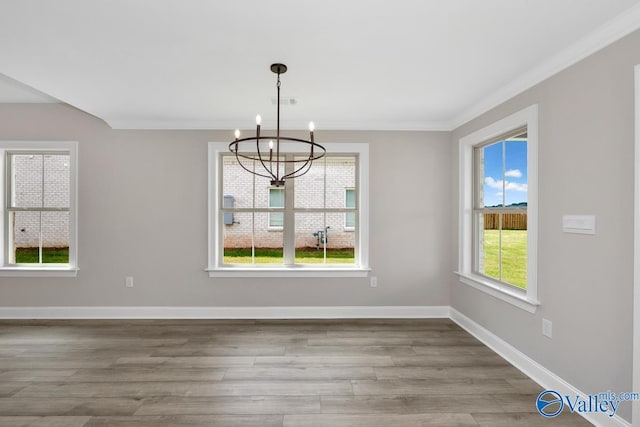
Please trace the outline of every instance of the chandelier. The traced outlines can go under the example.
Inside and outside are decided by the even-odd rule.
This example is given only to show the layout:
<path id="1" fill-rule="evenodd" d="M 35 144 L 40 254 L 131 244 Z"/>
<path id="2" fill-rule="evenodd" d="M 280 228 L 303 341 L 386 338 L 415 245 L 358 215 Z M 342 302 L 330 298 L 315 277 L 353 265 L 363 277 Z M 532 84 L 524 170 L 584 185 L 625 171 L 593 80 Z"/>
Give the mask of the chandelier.
<path id="1" fill-rule="evenodd" d="M 275 136 L 261 136 L 261 115 L 256 116 L 256 135 L 240 139 L 240 130 L 235 130 L 235 140 L 229 144 L 229 149 L 235 156 L 240 166 L 245 170 L 255 175 L 270 179 L 271 185 L 277 187 L 284 186 L 286 180 L 296 178 L 305 174 L 310 170 L 313 161 L 320 159 L 326 154 L 325 148 L 321 145 L 314 142 L 314 122 L 309 122 L 309 140 L 280 136 L 280 75 L 287 71 L 286 65 L 279 63 L 271 64 L 271 71 L 277 74 L 277 124 Z M 284 152 L 281 152 L 281 140 L 297 144 L 296 148 L 288 151 L 295 154 L 291 157 L 283 157 Z M 249 160 L 254 166 L 250 168 L 241 162 Z"/>

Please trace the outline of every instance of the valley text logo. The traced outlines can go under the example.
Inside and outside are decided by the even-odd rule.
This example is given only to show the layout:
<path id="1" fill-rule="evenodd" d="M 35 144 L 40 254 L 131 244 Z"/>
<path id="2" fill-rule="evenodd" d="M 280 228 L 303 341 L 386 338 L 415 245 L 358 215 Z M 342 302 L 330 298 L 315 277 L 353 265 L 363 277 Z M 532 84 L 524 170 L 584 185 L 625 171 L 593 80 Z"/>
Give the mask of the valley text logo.
<path id="1" fill-rule="evenodd" d="M 640 393 L 629 392 L 615 393 L 611 391 L 583 396 L 579 395 L 562 395 L 558 392 L 554 390 L 545 390 L 539 394 L 536 400 L 536 407 L 538 411 L 542 416 L 550 418 L 558 416 L 566 406 L 572 413 L 576 412 L 581 413 L 601 413 L 613 417 L 618 409 L 621 402 L 633 400 L 640 400 Z"/>

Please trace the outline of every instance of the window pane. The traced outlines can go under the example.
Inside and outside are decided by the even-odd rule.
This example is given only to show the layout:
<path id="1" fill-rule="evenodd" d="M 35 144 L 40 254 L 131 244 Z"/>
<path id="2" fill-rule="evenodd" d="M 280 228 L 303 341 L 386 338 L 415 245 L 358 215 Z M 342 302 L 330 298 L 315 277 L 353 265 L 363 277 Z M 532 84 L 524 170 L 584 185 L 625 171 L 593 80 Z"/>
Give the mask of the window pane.
<path id="1" fill-rule="evenodd" d="M 254 175 L 248 172 L 241 167 L 234 156 L 223 156 L 222 162 L 223 178 L 223 207 L 232 208 L 253 208 L 253 179 Z M 243 161 L 243 165 L 252 170 L 253 168 L 253 161 Z"/>
<path id="2" fill-rule="evenodd" d="M 294 202 L 295 208 L 314 208 L 319 209 L 324 208 L 324 188 L 325 158 L 314 162 L 309 170 L 306 174 L 295 179 L 295 187 Z M 302 166 L 302 163 L 296 163 L 297 167 Z M 301 159 L 296 156 L 296 160 Z"/>
<path id="3" fill-rule="evenodd" d="M 485 213 L 476 215 L 478 223 L 478 272 L 487 276 L 500 280 L 500 213 Z"/>
<path id="4" fill-rule="evenodd" d="M 481 193 L 478 202 L 480 208 L 485 207 L 500 207 L 504 206 L 503 182 L 503 143 L 500 142 L 480 148 L 479 153 L 481 157 L 477 163 L 480 168 L 479 178 L 482 179 Z"/>
<path id="5" fill-rule="evenodd" d="M 264 212 L 255 212 L 254 242 L 255 248 L 255 264 L 283 264 L 283 230 L 270 230 L 267 226 L 270 213 Z"/>
<path id="6" fill-rule="evenodd" d="M 253 219 L 253 214 L 245 212 L 239 213 L 235 212 L 233 224 L 229 224 L 223 225 L 223 263 L 228 264 L 252 264 L 252 241 Z"/>
<path id="7" fill-rule="evenodd" d="M 9 218 L 12 240 L 10 243 L 10 253 L 9 262 L 21 264 L 26 263 L 40 263 L 40 212 L 9 212 Z"/>
<path id="8" fill-rule="evenodd" d="M 525 138 L 520 139 L 510 139 L 505 142 L 505 206 L 526 206 L 528 185 L 527 184 L 527 143 Z"/>
<path id="9" fill-rule="evenodd" d="M 345 190 L 348 188 L 355 188 L 356 166 L 356 157 L 352 156 L 346 156 L 342 157 L 327 157 L 326 162 L 326 208 L 345 208 Z"/>
<path id="10" fill-rule="evenodd" d="M 298 264 L 312 264 L 325 263 L 325 247 L 330 230 L 325 229 L 325 215 L 322 213 L 295 213 L 295 262 Z"/>
<path id="11" fill-rule="evenodd" d="M 69 212 L 42 212 L 42 220 L 41 224 L 42 232 L 42 263 L 69 263 Z"/>
<path id="12" fill-rule="evenodd" d="M 42 207 L 43 201 L 43 155 L 30 155 L 16 154 L 11 156 L 12 176 L 11 203 L 12 207 L 28 208 L 37 207 Z"/>
<path id="13" fill-rule="evenodd" d="M 526 288 L 527 274 L 527 217 L 525 213 L 504 213 L 502 220 L 501 246 L 502 276 L 501 280 L 508 283 L 522 288 Z"/>
<path id="14" fill-rule="evenodd" d="M 346 215 L 356 214 L 354 213 L 327 213 L 326 218 L 328 228 L 327 245 L 327 263 L 332 264 L 355 264 L 355 238 L 356 234 L 353 230 L 345 231 L 342 225 Z"/>
<path id="15" fill-rule="evenodd" d="M 63 208 L 69 208 L 70 183 L 69 164 L 69 155 L 45 155 L 43 160 L 44 164 L 44 207 Z"/>

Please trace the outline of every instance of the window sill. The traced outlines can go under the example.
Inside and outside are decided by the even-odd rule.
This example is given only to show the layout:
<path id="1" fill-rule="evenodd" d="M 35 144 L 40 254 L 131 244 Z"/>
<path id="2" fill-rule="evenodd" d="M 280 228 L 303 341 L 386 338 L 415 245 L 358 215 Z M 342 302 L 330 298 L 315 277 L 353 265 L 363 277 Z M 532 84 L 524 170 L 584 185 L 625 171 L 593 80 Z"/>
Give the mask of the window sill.
<path id="1" fill-rule="evenodd" d="M 472 287 L 526 311 L 533 314 L 540 304 L 540 301 L 528 299 L 526 295 L 515 290 L 491 281 L 483 277 L 467 273 L 455 272 L 459 277 L 460 282 Z"/>
<path id="2" fill-rule="evenodd" d="M 369 268 L 348 268 L 334 267 L 318 268 L 296 267 L 283 268 L 283 267 L 276 268 L 270 267 L 248 268 L 228 267 L 230 268 L 213 268 L 204 270 L 209 273 L 209 277 L 246 278 L 254 277 L 257 278 L 286 278 L 284 277 L 298 278 L 302 277 L 307 278 L 324 278 L 329 277 L 348 278 L 367 277 L 370 270 Z"/>
<path id="3" fill-rule="evenodd" d="M 15 267 L 0 267 L 0 277 L 76 277 L 79 269 L 74 267 L 49 267 L 37 268 L 22 266 L 17 266 Z"/>

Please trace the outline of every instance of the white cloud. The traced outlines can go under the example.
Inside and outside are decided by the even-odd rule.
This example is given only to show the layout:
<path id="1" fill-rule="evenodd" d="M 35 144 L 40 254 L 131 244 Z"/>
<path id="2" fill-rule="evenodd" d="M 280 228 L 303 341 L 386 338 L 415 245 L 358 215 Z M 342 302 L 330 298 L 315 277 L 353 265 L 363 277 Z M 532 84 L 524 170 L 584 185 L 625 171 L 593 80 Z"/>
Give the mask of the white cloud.
<path id="1" fill-rule="evenodd" d="M 504 185 L 505 190 L 510 191 L 527 192 L 528 188 L 528 184 L 523 184 L 512 182 L 506 181 Z M 485 184 L 492 188 L 502 190 L 503 188 L 503 180 L 496 180 L 491 177 L 485 177 Z"/>
<path id="2" fill-rule="evenodd" d="M 522 176 L 522 172 L 518 169 L 513 169 L 505 172 L 505 176 L 508 177 L 521 178 Z"/>
<path id="3" fill-rule="evenodd" d="M 485 184 L 489 186 L 490 188 L 501 189 L 503 188 L 502 180 L 498 181 L 491 177 L 486 177 L 485 180 Z"/>

